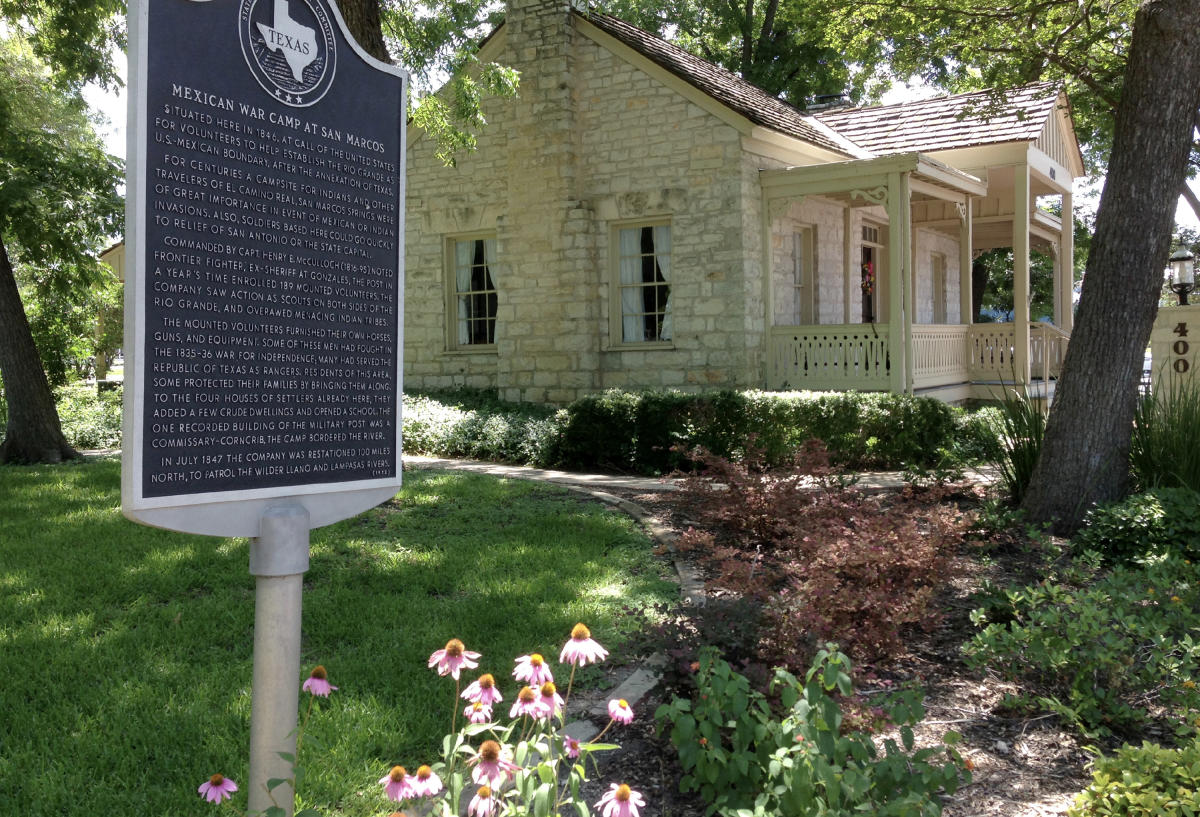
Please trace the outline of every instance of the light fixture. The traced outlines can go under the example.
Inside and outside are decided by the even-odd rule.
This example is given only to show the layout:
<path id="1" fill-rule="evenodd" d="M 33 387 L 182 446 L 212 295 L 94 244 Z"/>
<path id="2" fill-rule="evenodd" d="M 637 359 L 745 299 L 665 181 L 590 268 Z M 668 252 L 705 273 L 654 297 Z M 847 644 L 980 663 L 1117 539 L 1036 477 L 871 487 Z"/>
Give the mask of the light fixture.
<path id="1" fill-rule="evenodd" d="M 1194 257 L 1191 252 L 1186 249 L 1179 249 L 1169 257 L 1169 264 L 1173 278 L 1170 288 L 1179 296 L 1179 305 L 1183 306 L 1188 305 L 1188 296 L 1195 288 L 1195 280 L 1193 263 Z"/>

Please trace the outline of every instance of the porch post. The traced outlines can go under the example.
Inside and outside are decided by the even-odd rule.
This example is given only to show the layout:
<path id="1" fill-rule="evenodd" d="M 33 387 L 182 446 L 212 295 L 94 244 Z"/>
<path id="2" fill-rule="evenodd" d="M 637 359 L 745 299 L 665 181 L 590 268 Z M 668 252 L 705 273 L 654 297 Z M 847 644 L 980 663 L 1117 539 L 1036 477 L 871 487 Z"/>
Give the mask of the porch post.
<path id="1" fill-rule="evenodd" d="M 762 222 L 761 265 L 763 280 L 764 325 L 763 330 L 763 352 L 765 359 L 764 373 L 765 377 L 765 388 L 770 389 L 775 388 L 778 381 L 775 369 L 775 358 L 773 353 L 774 295 L 772 241 L 772 222 L 769 197 L 767 191 L 763 189 L 761 197 Z"/>
<path id="2" fill-rule="evenodd" d="M 973 255 L 972 202 L 971 197 L 967 195 L 961 221 L 959 238 L 960 250 L 959 264 L 960 270 L 960 324 L 972 324 L 974 315 L 972 310 L 973 298 L 972 259 Z"/>
<path id="3" fill-rule="evenodd" d="M 911 238 L 905 213 L 909 208 L 909 196 L 908 175 L 897 172 L 888 173 L 887 211 L 889 224 L 888 258 L 889 332 L 890 364 L 889 390 L 900 395 L 906 391 L 906 356 L 904 300 L 905 286 L 911 252 Z"/>
<path id="4" fill-rule="evenodd" d="M 1064 331 L 1070 333 L 1073 323 L 1073 286 L 1074 264 L 1073 252 L 1074 248 L 1072 194 L 1069 190 L 1062 193 L 1061 229 L 1058 258 L 1058 270 L 1059 276 L 1056 282 L 1056 301 L 1055 324 Z"/>
<path id="5" fill-rule="evenodd" d="M 853 255 L 855 237 L 852 230 L 853 226 L 853 207 L 848 204 L 844 208 L 843 287 L 843 324 L 851 324 L 851 301 L 854 284 L 853 278 L 858 269 L 858 265 Z"/>
<path id="6" fill-rule="evenodd" d="M 1013 233 L 1014 275 L 1014 365 L 1016 382 L 1022 384 L 1029 384 L 1031 379 L 1030 364 L 1030 228 L 1031 211 L 1029 166 L 1027 162 L 1014 166 L 1014 200 Z"/>
<path id="7" fill-rule="evenodd" d="M 916 283 L 915 279 L 917 267 L 915 233 L 912 217 L 910 176 L 904 174 L 906 201 L 902 209 L 903 231 L 905 242 L 905 257 L 908 263 L 903 277 L 904 283 L 904 318 L 906 392 L 912 394 L 915 382 L 914 366 L 915 362 L 915 341 L 913 327 L 915 319 Z"/>

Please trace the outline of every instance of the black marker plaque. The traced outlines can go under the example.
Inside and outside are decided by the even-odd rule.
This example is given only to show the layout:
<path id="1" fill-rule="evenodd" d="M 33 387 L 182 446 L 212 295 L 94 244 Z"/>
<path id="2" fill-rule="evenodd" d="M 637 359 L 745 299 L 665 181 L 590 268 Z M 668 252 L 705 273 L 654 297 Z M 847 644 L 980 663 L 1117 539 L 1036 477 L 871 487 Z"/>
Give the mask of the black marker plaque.
<path id="1" fill-rule="evenodd" d="M 354 54 L 326 0 L 241 0 L 231 3 L 154 0 L 148 8 L 142 189 L 139 219 L 143 342 L 139 356 L 142 496 L 156 498 L 398 478 L 398 452 L 404 89 L 402 77 L 382 72 Z"/>

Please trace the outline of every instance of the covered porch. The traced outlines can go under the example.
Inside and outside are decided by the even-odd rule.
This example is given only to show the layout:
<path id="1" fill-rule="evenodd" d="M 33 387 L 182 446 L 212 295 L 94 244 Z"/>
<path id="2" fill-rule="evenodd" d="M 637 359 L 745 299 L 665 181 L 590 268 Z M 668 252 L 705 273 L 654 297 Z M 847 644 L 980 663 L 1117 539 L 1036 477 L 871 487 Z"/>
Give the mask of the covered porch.
<path id="1" fill-rule="evenodd" d="M 1070 183 L 1030 161 L 1031 145 L 1025 161 L 977 170 L 986 180 L 918 153 L 868 158 L 831 165 L 762 171 L 764 256 L 770 274 L 764 276 L 766 387 L 772 389 L 869 390 L 927 394 L 951 401 L 992 396 L 997 384 L 1038 384 L 1040 393 L 1048 395 L 1061 371 L 1071 328 L 1073 254 Z M 1005 323 L 974 323 L 971 264 L 976 253 L 996 247 L 1013 248 L 1013 321 Z M 1030 249 L 1045 251 L 1054 261 L 1054 323 L 1030 321 Z M 1061 195 L 1063 218 L 1036 207 L 1038 196 Z"/>

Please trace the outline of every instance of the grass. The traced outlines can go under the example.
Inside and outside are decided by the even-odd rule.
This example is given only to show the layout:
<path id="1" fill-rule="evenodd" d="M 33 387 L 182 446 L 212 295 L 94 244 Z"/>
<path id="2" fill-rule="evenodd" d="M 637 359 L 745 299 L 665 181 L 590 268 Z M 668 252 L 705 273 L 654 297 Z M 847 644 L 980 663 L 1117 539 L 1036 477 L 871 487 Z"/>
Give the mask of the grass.
<path id="1" fill-rule="evenodd" d="M 158 531 L 125 521 L 119 511 L 119 463 L 111 459 L 70 466 L 0 469 L 0 655 L 5 655 L 5 680 L 0 686 L 0 799 L 5 812 L 33 817 L 53 814 L 170 815 L 207 814 L 195 788 L 214 771 L 246 780 L 255 584 L 248 574 L 247 542 Z M 406 474 L 406 487 L 395 502 L 313 534 L 311 567 L 304 587 L 303 672 L 321 662 L 340 691 L 318 706 L 304 739 L 302 798 L 328 815 L 375 815 L 389 810 L 376 781 L 394 762 L 412 766 L 430 760 L 448 725 L 453 683 L 425 667 L 429 654 L 455 635 L 485 655 L 480 668 L 509 681 L 513 658 L 533 650 L 556 656 L 574 622 L 584 620 L 607 647 L 620 645 L 624 608 L 668 600 L 675 592 L 650 557 L 650 544 L 628 519 L 549 486 L 461 474 Z M 516 691 L 501 680 L 508 701 Z"/>

